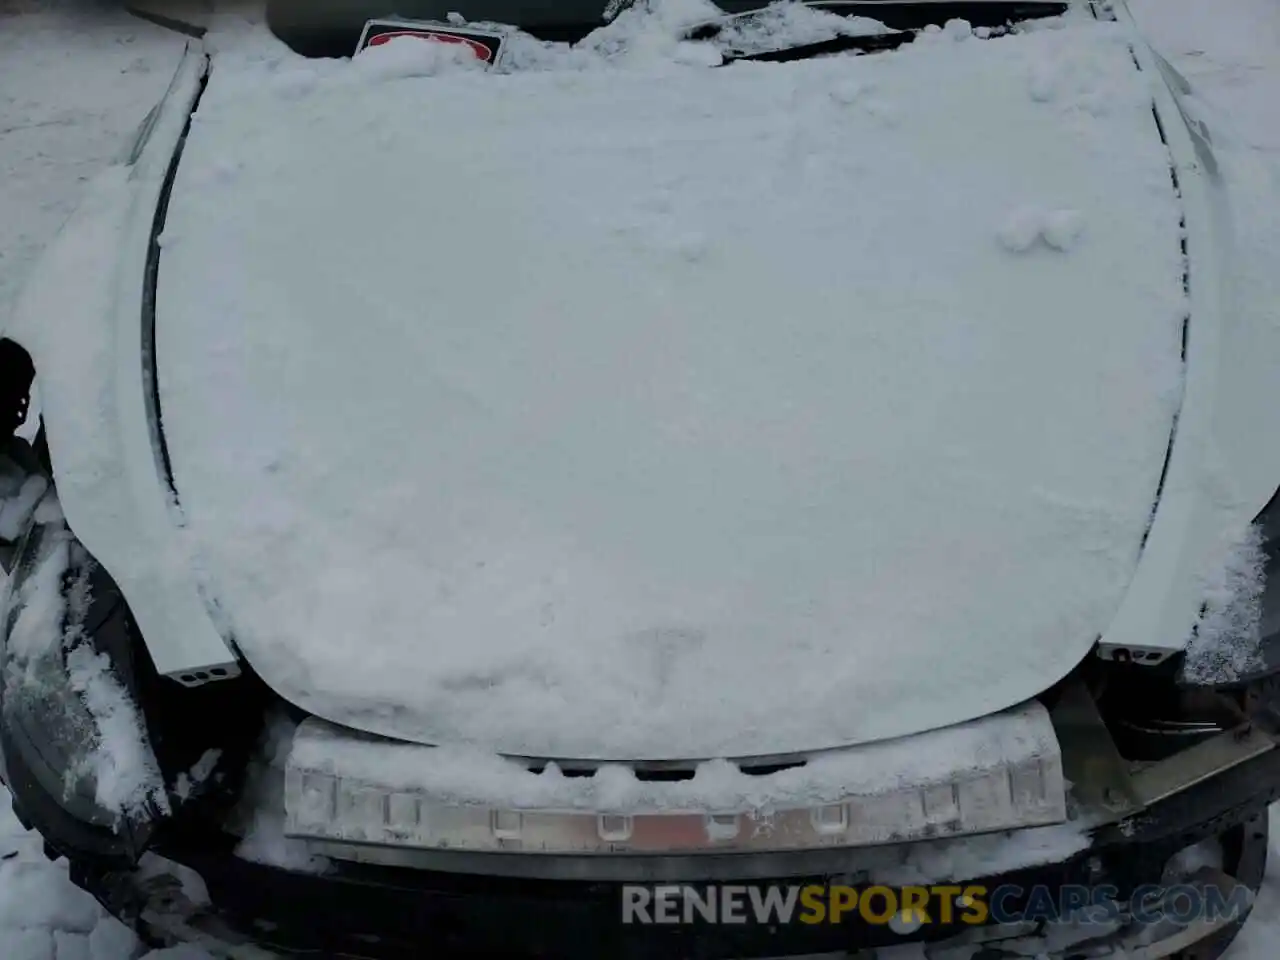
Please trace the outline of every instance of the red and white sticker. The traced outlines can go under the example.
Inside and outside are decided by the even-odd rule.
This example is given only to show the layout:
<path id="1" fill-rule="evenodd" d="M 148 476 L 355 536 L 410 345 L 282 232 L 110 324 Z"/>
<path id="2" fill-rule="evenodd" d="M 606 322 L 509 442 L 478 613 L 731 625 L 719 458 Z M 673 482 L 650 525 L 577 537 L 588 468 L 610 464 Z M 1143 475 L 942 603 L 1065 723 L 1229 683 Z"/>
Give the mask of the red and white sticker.
<path id="1" fill-rule="evenodd" d="M 491 66 L 497 62 L 504 39 L 502 33 L 455 26 L 451 24 L 426 21 L 385 20 L 370 20 L 365 25 L 356 52 L 388 43 L 392 40 L 403 37 L 410 37 L 429 42 L 445 43 L 465 48 L 478 60 Z"/>

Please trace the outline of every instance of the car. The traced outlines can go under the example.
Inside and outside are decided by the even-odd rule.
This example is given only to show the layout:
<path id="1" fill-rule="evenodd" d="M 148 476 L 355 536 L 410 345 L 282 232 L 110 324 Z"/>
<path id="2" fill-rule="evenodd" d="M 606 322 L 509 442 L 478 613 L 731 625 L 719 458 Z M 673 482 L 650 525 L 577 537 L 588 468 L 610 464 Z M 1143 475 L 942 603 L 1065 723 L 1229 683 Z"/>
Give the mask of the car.
<path id="1" fill-rule="evenodd" d="M 168 91 L 35 268 L 0 341 L 0 556 L 9 575 L 1 618 L 0 765 L 17 816 L 100 902 L 156 946 L 195 941 L 231 957 L 262 950 L 329 956 L 771 957 L 801 955 L 1215 959 L 1243 925 L 1265 872 L 1269 806 L 1280 792 L 1276 562 L 1280 449 L 1273 445 L 1276 331 L 1249 308 L 1233 270 L 1235 196 L 1213 128 L 1185 80 L 1144 41 L 1122 1 L 936 0 L 595 4 L 272 0 L 267 33 L 211 50 L 194 37 Z"/>

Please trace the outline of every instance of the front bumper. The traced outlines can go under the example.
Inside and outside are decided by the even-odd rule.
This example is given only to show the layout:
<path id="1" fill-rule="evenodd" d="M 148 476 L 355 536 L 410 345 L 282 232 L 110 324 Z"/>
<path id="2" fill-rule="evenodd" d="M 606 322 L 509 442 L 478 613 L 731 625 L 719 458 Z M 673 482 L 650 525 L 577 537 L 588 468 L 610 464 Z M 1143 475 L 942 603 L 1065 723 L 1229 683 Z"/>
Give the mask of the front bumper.
<path id="1" fill-rule="evenodd" d="M 208 831 L 191 830 L 158 838 L 155 853 L 197 872 L 207 888 L 208 904 L 200 905 L 175 895 L 173 884 L 155 886 L 156 871 L 109 874 L 79 878 L 118 912 L 140 915 L 152 928 L 183 936 L 204 932 L 288 953 L 400 960 L 424 955 L 588 958 L 745 958 L 862 950 L 889 959 L 893 947 L 924 941 L 932 960 L 970 957 L 969 941 L 989 936 L 988 957 L 1001 957 L 1000 939 L 1029 935 L 1029 928 L 997 924 L 994 917 L 978 928 L 954 915 L 949 924 L 939 916 L 911 931 L 898 924 L 864 922 L 855 910 L 840 923 L 758 922 L 748 910 L 742 922 L 623 923 L 624 890 L 619 882 L 533 879 L 339 862 L 326 874 L 301 873 L 237 858 L 231 836 L 211 846 Z M 1002 869 L 998 857 L 986 866 L 957 863 L 958 874 L 930 877 L 959 885 L 1023 891 L 1002 896 L 1001 916 L 1032 909 L 1032 898 L 1061 905 L 1067 890 L 1106 890 L 1120 905 L 1162 879 L 1166 865 L 1176 853 L 1205 839 L 1233 835 L 1241 849 L 1227 855 L 1225 869 L 1205 882 L 1257 889 L 1264 866 L 1266 807 L 1280 795 L 1280 752 L 1272 749 L 1148 806 L 1141 813 L 1096 831 L 1087 847 L 1055 862 L 1014 870 Z M 853 871 L 838 851 L 825 851 L 813 870 L 744 883 L 762 891 L 771 884 L 869 887 L 882 878 Z M 1132 955 L 1159 958 L 1161 943 L 1177 945 L 1223 934 L 1232 924 L 1194 919 L 1171 931 L 1137 931 L 1138 939 L 1154 940 Z M 1072 935 L 1098 938 L 1090 956 L 1103 956 L 1122 941 L 1114 925 Z M 1056 948 L 1046 939 L 1047 957 L 1075 955 Z"/>

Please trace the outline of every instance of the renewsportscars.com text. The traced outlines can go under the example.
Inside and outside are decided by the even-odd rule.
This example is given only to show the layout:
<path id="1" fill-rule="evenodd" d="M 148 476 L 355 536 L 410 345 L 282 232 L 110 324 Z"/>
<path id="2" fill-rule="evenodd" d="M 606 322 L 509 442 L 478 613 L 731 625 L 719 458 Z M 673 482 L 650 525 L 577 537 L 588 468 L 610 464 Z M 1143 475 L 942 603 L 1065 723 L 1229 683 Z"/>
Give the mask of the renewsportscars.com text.
<path id="1" fill-rule="evenodd" d="M 1214 885 L 1188 884 L 1142 886 L 1124 899 L 1113 885 L 1067 885 L 1055 888 L 1006 885 L 990 888 L 979 885 L 884 886 L 762 885 L 625 885 L 621 891 L 621 920 L 627 924 L 758 924 L 765 925 L 858 923 L 889 926 L 904 933 L 929 925 L 1041 922 L 1104 922 L 1128 917 L 1143 923 L 1169 918 L 1183 924 L 1198 919 L 1242 919 L 1251 904 L 1253 895 L 1242 885 L 1227 893 Z"/>

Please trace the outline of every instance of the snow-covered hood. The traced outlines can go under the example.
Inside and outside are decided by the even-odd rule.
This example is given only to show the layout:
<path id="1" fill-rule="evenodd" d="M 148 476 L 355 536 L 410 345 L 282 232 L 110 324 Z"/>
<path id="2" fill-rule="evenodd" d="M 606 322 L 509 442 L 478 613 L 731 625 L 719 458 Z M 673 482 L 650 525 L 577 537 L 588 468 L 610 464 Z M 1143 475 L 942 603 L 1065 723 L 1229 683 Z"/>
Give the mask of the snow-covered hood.
<path id="1" fill-rule="evenodd" d="M 1179 402 L 1185 300 L 1177 202 L 1145 79 L 1116 26 L 1075 20 L 997 40 L 950 30 L 888 54 L 709 69 L 687 50 L 659 64 L 574 64 L 506 76 L 463 71 L 428 77 L 398 61 L 215 67 L 178 174 L 162 245 L 156 325 L 162 421 L 185 530 L 207 589 L 241 652 L 280 694 L 333 721 L 423 742 L 469 741 L 512 754 L 626 759 L 771 754 L 895 737 L 966 720 L 1032 697 L 1076 665 L 1117 613 L 1141 551 Z"/>

